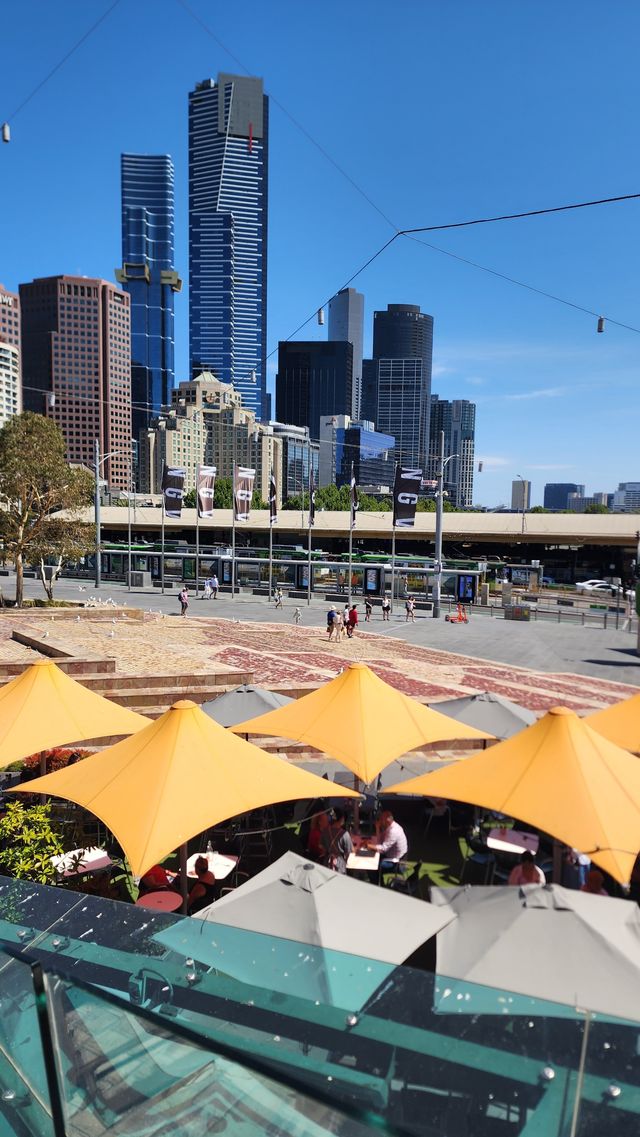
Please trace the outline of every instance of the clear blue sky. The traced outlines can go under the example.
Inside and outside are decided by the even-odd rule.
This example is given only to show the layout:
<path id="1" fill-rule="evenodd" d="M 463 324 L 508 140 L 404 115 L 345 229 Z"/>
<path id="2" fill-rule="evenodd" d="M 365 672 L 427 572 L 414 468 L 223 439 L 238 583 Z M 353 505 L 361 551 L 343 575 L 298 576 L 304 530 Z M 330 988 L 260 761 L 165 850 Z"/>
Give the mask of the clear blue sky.
<path id="1" fill-rule="evenodd" d="M 122 0 L 104 23 L 12 122 L 12 143 L 1 147 L 0 279 L 8 288 L 40 275 L 74 271 L 111 279 L 120 259 L 119 154 L 124 151 L 172 154 L 176 165 L 176 262 L 187 277 L 187 94 L 197 81 L 239 68 L 231 51 L 400 229 L 640 191 L 640 151 L 638 139 L 640 7 L 622 0 L 517 0 L 406 0 L 392 7 L 388 0 L 327 0 L 322 5 L 289 0 L 235 3 L 188 0 L 225 47 L 214 42 L 176 0 Z M 584 481 L 588 491 L 614 490 L 619 480 L 640 480 L 638 433 L 640 335 L 608 325 L 605 335 L 596 335 L 596 320 L 405 239 L 401 239 L 354 282 L 366 296 L 366 347 L 370 346 L 372 311 L 394 301 L 418 303 L 435 317 L 434 392 L 477 401 L 477 450 L 485 471 L 476 477 L 475 501 L 490 505 L 509 500 L 511 481 L 518 473 L 533 482 L 533 503 L 541 502 L 545 481 Z M 272 102 L 270 151 L 269 348 L 273 348 L 339 288 L 393 232 L 388 224 Z M 639 328 L 639 201 L 554 216 L 437 234 L 433 244 Z M 0 121 L 6 119 L 112 0 L 22 0 L 3 6 Z M 187 290 L 177 297 L 177 379 L 187 377 Z M 314 321 L 297 338 L 325 335 Z"/>

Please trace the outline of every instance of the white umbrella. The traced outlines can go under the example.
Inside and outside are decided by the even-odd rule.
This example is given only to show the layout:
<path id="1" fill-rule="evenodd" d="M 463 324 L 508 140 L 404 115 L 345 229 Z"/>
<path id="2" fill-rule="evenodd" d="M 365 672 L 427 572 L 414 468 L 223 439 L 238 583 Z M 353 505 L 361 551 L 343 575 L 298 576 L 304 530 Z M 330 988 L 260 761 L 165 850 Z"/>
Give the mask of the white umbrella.
<path id="1" fill-rule="evenodd" d="M 521 730 L 537 721 L 536 713 L 493 692 L 480 692 L 475 694 L 428 704 L 433 709 L 458 721 L 491 734 L 501 740 L 509 738 Z"/>
<path id="2" fill-rule="evenodd" d="M 453 918 L 454 913 L 395 892 L 348 878 L 289 852 L 246 883 L 197 914 L 195 919 L 180 921 L 156 936 L 163 944 L 246 983 L 357 1011 L 392 971 Z"/>
<path id="3" fill-rule="evenodd" d="M 545 1000 L 544 1014 L 553 1017 L 574 1014 L 576 1007 L 609 1017 L 640 1019 L 640 911 L 634 902 L 565 889 L 557 884 L 495 887 L 469 886 L 450 889 L 432 888 L 432 904 L 456 917 L 437 937 L 436 1010 L 447 1013 L 522 1014 L 536 1010 L 531 1000 Z"/>

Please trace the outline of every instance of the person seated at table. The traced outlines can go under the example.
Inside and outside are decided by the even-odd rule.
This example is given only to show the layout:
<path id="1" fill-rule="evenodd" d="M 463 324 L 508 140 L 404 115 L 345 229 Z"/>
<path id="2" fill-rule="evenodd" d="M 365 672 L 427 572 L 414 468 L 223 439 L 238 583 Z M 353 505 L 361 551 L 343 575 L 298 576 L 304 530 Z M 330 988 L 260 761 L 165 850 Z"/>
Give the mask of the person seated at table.
<path id="1" fill-rule="evenodd" d="M 396 870 L 398 862 L 406 856 L 408 849 L 408 841 L 404 830 L 395 820 L 393 814 L 388 810 L 384 810 L 381 815 L 376 826 L 376 841 L 365 842 L 367 847 L 380 854 L 381 858 L 379 869 L 380 874 Z"/>
<path id="2" fill-rule="evenodd" d="M 308 836 L 306 848 L 307 855 L 314 861 L 318 863 L 324 863 L 328 848 L 328 832 L 330 824 L 328 816 L 326 812 L 320 812 L 313 817 Z"/>
<path id="3" fill-rule="evenodd" d="M 216 898 L 216 879 L 213 873 L 209 868 L 209 864 L 206 856 L 198 856 L 195 862 L 194 870 L 196 875 L 196 881 L 189 890 L 188 903 L 188 910 L 190 914 L 197 912 L 211 904 Z"/>
<path id="4" fill-rule="evenodd" d="M 517 886 L 529 884 L 546 884 L 546 878 L 539 866 L 535 864 L 533 854 L 527 850 L 521 854 L 520 863 L 513 868 L 510 873 L 508 879 L 508 884 Z"/>
<path id="5" fill-rule="evenodd" d="M 581 886 L 581 891 L 597 895 L 608 896 L 608 892 L 604 888 L 604 878 L 603 873 L 596 869 L 589 870 L 586 882 Z"/>
<path id="6" fill-rule="evenodd" d="M 172 887 L 175 878 L 175 874 L 168 871 L 161 864 L 155 864 L 140 878 L 139 887 L 139 894 L 144 895 L 149 892 L 165 890 Z"/>

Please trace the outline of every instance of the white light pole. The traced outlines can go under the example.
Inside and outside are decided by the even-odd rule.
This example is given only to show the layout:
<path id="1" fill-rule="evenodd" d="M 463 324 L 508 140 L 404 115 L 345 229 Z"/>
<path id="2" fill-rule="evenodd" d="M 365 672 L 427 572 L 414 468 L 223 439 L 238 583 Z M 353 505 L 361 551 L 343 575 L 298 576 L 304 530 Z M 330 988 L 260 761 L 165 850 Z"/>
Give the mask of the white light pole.
<path id="1" fill-rule="evenodd" d="M 449 461 L 459 457 L 457 453 L 444 458 L 444 451 L 445 438 L 444 431 L 440 431 L 440 444 L 437 459 L 436 517 L 435 544 L 435 577 L 432 590 L 433 610 L 433 618 L 440 618 L 441 581 L 442 575 L 442 536 L 444 481 L 444 474 L 445 468 Z"/>

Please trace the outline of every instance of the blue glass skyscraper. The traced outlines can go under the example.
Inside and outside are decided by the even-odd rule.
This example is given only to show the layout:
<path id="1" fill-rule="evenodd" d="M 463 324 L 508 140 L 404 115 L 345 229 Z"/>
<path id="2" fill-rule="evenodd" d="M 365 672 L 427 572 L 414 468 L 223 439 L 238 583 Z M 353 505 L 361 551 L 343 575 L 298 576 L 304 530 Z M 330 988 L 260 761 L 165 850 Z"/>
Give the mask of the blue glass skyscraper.
<path id="1" fill-rule="evenodd" d="M 270 402 L 266 389 L 268 104 L 261 79 L 219 73 L 217 81 L 209 79 L 199 83 L 189 96 L 189 191 L 190 365 L 192 379 L 203 370 L 212 371 L 220 380 L 231 383 L 259 418 L 270 418 Z"/>
<path id="2" fill-rule="evenodd" d="M 182 287 L 174 265 L 174 168 L 170 156 L 123 154 L 121 158 L 122 228 L 122 268 L 116 271 L 116 277 L 131 298 L 131 361 L 132 430 L 134 441 L 138 439 L 140 430 L 149 426 L 152 418 L 169 402 L 174 382 L 174 293 Z"/>

